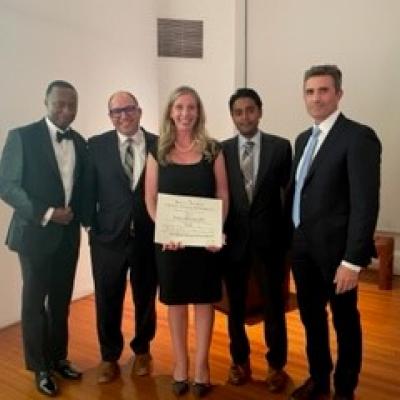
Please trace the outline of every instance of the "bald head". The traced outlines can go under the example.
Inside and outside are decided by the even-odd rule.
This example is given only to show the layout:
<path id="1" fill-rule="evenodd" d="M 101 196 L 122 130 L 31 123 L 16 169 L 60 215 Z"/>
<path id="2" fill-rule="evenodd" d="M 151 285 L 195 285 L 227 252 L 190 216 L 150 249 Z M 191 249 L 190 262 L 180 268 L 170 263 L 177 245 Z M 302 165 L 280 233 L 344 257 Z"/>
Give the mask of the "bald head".
<path id="1" fill-rule="evenodd" d="M 134 104 L 138 106 L 138 102 L 135 96 L 131 93 L 127 91 L 117 91 L 110 96 L 108 103 L 108 108 L 110 111 L 114 98 L 127 98 L 131 99 Z"/>
<path id="2" fill-rule="evenodd" d="M 112 123 L 117 131 L 126 136 L 133 136 L 138 131 L 141 117 L 141 110 L 138 104 L 138 102 L 135 96 L 129 92 L 125 91 L 119 91 L 111 95 L 108 103 L 109 115 Z"/>

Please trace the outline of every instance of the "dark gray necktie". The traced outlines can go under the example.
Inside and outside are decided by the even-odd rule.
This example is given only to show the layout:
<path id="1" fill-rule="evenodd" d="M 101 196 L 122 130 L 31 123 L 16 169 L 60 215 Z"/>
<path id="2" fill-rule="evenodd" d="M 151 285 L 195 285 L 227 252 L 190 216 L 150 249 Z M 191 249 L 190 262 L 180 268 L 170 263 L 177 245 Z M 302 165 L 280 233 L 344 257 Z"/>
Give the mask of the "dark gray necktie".
<path id="1" fill-rule="evenodd" d="M 134 158 L 133 139 L 129 138 L 126 141 L 126 147 L 124 159 L 124 169 L 129 179 L 130 185 L 130 189 L 133 190 L 134 188 Z M 135 234 L 134 216 L 132 214 L 129 226 L 129 231 L 131 236 L 134 236 Z"/>
<path id="2" fill-rule="evenodd" d="M 134 173 L 134 157 L 133 140 L 131 139 L 127 139 L 126 142 L 126 147 L 124 159 L 124 169 L 130 181 L 131 188 L 133 187 Z"/>
<path id="3" fill-rule="evenodd" d="M 244 184 L 249 203 L 251 203 L 253 198 L 254 184 L 254 142 L 249 140 L 244 143 L 244 149 L 241 158 L 241 168 L 244 179 Z"/>

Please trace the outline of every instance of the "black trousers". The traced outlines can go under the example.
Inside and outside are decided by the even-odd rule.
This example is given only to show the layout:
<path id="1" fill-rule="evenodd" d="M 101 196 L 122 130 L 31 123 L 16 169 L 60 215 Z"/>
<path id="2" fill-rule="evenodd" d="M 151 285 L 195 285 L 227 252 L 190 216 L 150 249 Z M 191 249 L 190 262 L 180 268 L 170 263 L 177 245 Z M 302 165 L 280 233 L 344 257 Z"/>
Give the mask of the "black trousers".
<path id="1" fill-rule="evenodd" d="M 155 296 L 156 296 L 157 280 L 154 257 L 154 248 L 152 244 L 147 246 L 136 237 L 128 240 L 124 249 L 114 249 L 108 245 L 93 240 L 91 244 L 91 253 L 95 292 L 97 323 L 98 337 L 100 345 L 101 356 L 104 361 L 117 361 L 122 353 L 124 342 L 121 327 L 124 300 L 128 276 L 130 281 L 135 309 L 135 335 L 130 344 L 133 351 L 137 354 L 148 353 L 150 345 L 150 341 L 155 337 L 156 323 Z"/>
<path id="2" fill-rule="evenodd" d="M 48 371 L 56 362 L 67 358 L 68 336 L 68 322 L 69 308 L 73 287 L 79 248 L 79 230 L 72 240 L 67 230 L 58 248 L 54 253 L 46 254 L 27 255 L 19 254 L 19 259 L 21 264 L 23 285 L 22 294 L 22 331 L 26 368 L 35 371 Z"/>
<path id="3" fill-rule="evenodd" d="M 266 358 L 270 367 L 277 369 L 283 368 L 287 360 L 287 332 L 286 327 L 284 286 L 285 273 L 283 259 L 274 259 L 270 257 L 266 260 L 260 258 L 250 249 L 248 253 L 240 262 L 225 265 L 225 281 L 229 304 L 228 329 L 230 340 L 230 351 L 232 359 L 235 364 L 242 364 L 248 361 L 250 353 L 250 345 L 245 329 L 245 308 L 248 284 L 250 273 L 254 273 L 260 285 L 260 291 L 264 299 L 264 335 L 267 348 Z"/>
<path id="4" fill-rule="evenodd" d="M 293 274 L 295 279 L 300 316 L 306 332 L 306 348 L 309 365 L 310 375 L 319 386 L 325 391 L 329 388 L 330 376 L 333 366 L 329 343 L 329 334 L 327 310 L 327 304 L 329 303 L 332 315 L 333 325 L 336 332 L 337 346 L 337 360 L 334 375 L 335 390 L 340 393 L 352 393 L 357 385 L 359 372 L 361 368 L 362 350 L 362 338 L 359 312 L 357 308 L 357 288 L 339 295 L 335 294 L 335 286 L 332 281 L 328 283 L 322 273 L 320 267 L 316 265 L 313 255 L 313 249 L 310 249 L 301 230 L 297 229 L 294 234 L 293 251 Z"/>

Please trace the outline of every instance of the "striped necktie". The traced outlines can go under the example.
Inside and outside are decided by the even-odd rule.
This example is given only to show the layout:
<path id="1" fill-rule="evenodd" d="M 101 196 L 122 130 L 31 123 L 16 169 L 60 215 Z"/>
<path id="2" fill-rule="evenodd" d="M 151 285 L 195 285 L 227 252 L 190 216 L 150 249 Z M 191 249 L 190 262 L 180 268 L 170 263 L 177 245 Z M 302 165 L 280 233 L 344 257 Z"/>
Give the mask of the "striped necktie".
<path id="1" fill-rule="evenodd" d="M 253 198 L 254 182 L 254 142 L 249 140 L 244 143 L 244 148 L 241 159 L 241 169 L 243 174 L 245 189 L 250 204 Z"/>
<path id="2" fill-rule="evenodd" d="M 129 138 L 126 141 L 126 147 L 124 159 L 124 169 L 129 179 L 131 188 L 133 188 L 134 172 L 134 154 L 133 143 L 133 139 Z"/>

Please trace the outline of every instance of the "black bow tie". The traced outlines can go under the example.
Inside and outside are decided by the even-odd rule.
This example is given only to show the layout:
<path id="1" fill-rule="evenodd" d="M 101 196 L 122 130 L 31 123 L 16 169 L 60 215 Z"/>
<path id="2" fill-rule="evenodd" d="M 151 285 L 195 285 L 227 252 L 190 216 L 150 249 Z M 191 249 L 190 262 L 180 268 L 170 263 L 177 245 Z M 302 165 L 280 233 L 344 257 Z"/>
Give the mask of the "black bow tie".
<path id="1" fill-rule="evenodd" d="M 63 139 L 68 140 L 72 140 L 73 138 L 72 132 L 69 130 L 63 133 L 59 131 L 56 132 L 56 139 L 58 143 L 62 142 Z"/>

